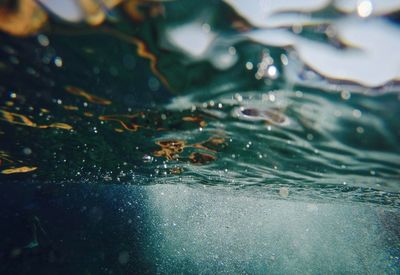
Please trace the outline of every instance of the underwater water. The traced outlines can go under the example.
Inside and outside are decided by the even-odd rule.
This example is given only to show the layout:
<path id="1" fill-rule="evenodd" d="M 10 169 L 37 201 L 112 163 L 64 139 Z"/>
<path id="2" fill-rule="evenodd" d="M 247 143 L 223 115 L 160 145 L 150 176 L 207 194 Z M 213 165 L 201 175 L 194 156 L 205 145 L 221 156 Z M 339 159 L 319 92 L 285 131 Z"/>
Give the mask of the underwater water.
<path id="1" fill-rule="evenodd" d="M 398 227 L 400 218 L 400 51 L 399 1 L 342 1 L 338 0 L 266 1 L 233 0 L 217 1 L 43 1 L 0 1 L 0 143 L 1 235 L 6 236 L 0 244 L 1 272 L 7 274 L 128 274 L 158 273 L 209 274 L 379 273 L 398 274 L 400 270 L 400 237 Z"/>

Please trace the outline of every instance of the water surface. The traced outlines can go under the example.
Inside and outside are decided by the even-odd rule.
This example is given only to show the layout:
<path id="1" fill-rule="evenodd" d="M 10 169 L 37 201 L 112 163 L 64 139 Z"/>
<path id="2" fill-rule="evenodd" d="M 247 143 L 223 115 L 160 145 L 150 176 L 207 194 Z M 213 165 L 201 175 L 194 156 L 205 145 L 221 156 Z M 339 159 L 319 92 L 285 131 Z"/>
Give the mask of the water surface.
<path id="1" fill-rule="evenodd" d="M 22 208 L 31 215 L 50 218 L 43 205 L 43 195 L 56 208 L 72 202 L 81 203 L 97 223 L 98 208 L 90 208 L 82 197 L 86 191 L 89 203 L 96 200 L 96 194 L 102 194 L 101 212 L 107 199 L 116 200 L 125 192 L 133 192 L 133 197 L 120 199 L 141 203 L 148 222 L 157 233 L 148 233 L 152 252 L 141 260 L 151 274 L 151 258 L 156 256 L 159 273 L 183 270 L 197 272 L 210 262 L 208 272 L 255 273 L 265 270 L 265 258 L 287 255 L 269 266 L 272 272 L 288 272 L 305 271 L 310 257 L 317 257 L 317 246 L 323 244 L 327 250 L 308 271 L 326 273 L 344 268 L 347 272 L 364 271 L 398 272 L 399 240 L 396 228 L 400 199 L 400 53 L 399 1 L 272 1 L 82 1 L 73 2 L 26 1 L 25 6 L 5 1 L 0 8 L 0 54 L 0 182 L 9 189 L 9 184 L 27 188 L 26 194 L 12 189 L 14 200 L 4 202 L 7 207 Z M 346 262 L 339 255 L 377 246 L 376 241 L 382 245 L 371 257 L 363 254 Z M 199 252 L 217 241 L 206 232 L 216 232 L 216 236 L 231 236 L 224 239 L 232 250 L 222 251 L 223 244 L 215 245 L 208 256 Z M 219 230 L 217 225 L 201 218 L 204 213 L 224 225 L 238 229 L 233 233 Z M 324 233 L 321 224 L 337 221 L 344 236 L 335 235 L 334 229 Z M 264 218 L 255 213 L 257 207 L 269 213 L 274 225 L 258 224 Z M 299 232 L 308 228 L 326 242 L 312 241 Z M 298 235 L 305 237 L 294 246 L 309 246 L 299 254 L 290 250 Z M 173 219 L 193 221 L 194 227 L 185 222 L 178 228 L 169 229 Z M 234 218 L 247 224 L 256 224 L 254 231 L 225 217 L 231 212 Z M 366 227 L 373 228 L 358 242 L 354 233 Z M 93 183 L 113 191 L 108 196 L 92 187 Z M 323 265 L 323 257 L 338 260 L 337 265 Z M 116 222 L 110 215 L 103 219 L 105 228 Z M 258 253 L 276 244 L 278 253 Z M 251 250 L 249 245 L 262 239 L 269 241 Z M 293 226 L 285 239 L 278 229 Z M 204 242 L 188 245 L 194 237 L 204 236 Z M 111 245 L 104 245 L 112 251 L 127 250 Z M 205 206 L 208 202 L 221 210 L 215 212 Z M 353 239 L 352 248 L 346 251 L 347 238 Z M 316 204 L 324 214 L 314 214 Z M 347 214 L 352 218 L 348 228 L 345 220 Z M 294 222 L 280 223 L 281 216 Z M 58 223 L 62 228 L 71 217 Z M 303 222 L 294 219 L 297 214 L 304 218 Z M 294 258 L 301 259 L 298 264 L 290 264 Z M 248 213 L 247 219 L 235 206 Z M 357 221 L 355 212 L 365 216 Z M 196 267 L 192 259 L 201 259 Z M 325 214 L 333 219 L 322 221 Z M 180 246 L 191 251 L 179 252 Z M 121 185 L 130 185 L 125 189 L 117 189 Z M 238 259 L 248 257 L 246 264 Z M 388 229 L 387 236 L 378 235 Z M 173 232 L 181 232 L 176 240 Z M 143 224 L 140 217 L 134 223 Z M 147 234 L 137 233 L 140 239 Z M 221 261 L 227 268 L 218 267 Z M 243 263 L 243 269 L 234 267 Z M 228 202 L 221 206 L 219 200 Z"/>

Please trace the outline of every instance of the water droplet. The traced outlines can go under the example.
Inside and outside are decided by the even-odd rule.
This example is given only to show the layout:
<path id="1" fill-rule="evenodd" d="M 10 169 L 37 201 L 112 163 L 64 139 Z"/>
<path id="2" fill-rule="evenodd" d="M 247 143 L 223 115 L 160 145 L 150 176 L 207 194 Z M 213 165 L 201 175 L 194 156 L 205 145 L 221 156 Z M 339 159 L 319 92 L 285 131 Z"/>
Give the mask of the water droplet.
<path id="1" fill-rule="evenodd" d="M 228 50 L 229 54 L 234 55 L 236 54 L 236 50 L 232 45 L 231 48 L 230 46 Z"/>
<path id="2" fill-rule="evenodd" d="M 276 79 L 278 76 L 278 71 L 276 67 L 272 65 L 268 67 L 267 72 L 268 76 L 273 79 Z"/>
<path id="3" fill-rule="evenodd" d="M 26 155 L 30 155 L 32 152 L 33 151 L 29 148 L 27 147 L 23 149 L 23 153 Z"/>
<path id="4" fill-rule="evenodd" d="M 357 13 L 360 17 L 365 18 L 371 15 L 373 10 L 373 7 L 371 1 L 367 0 L 360 1 L 357 7 Z"/>
<path id="5" fill-rule="evenodd" d="M 251 62 L 246 62 L 246 69 L 248 70 L 252 70 L 253 68 L 253 63 Z"/>
<path id="6" fill-rule="evenodd" d="M 268 96 L 268 97 L 271 102 L 275 102 L 276 98 L 274 94 L 272 93 L 271 92 Z"/>
<path id="7" fill-rule="evenodd" d="M 361 134 L 364 133 L 364 128 L 360 126 L 356 128 L 357 133 Z"/>
<path id="8" fill-rule="evenodd" d="M 146 154 L 145 154 L 142 159 L 143 159 L 144 162 L 149 163 L 153 161 L 153 157 Z"/>
<path id="9" fill-rule="evenodd" d="M 360 118 L 362 114 L 360 110 L 356 109 L 354 109 L 352 113 L 352 115 L 356 118 Z"/>
<path id="10" fill-rule="evenodd" d="M 50 42 L 47 36 L 43 34 L 39 34 L 37 37 L 38 42 L 41 46 L 45 47 L 49 46 Z"/>
<path id="11" fill-rule="evenodd" d="M 371 175 L 375 175 L 377 173 L 373 170 L 371 170 L 370 173 Z"/>
<path id="12" fill-rule="evenodd" d="M 209 24 L 205 23 L 202 25 L 202 30 L 206 33 L 210 32 L 211 28 Z"/>
<path id="13" fill-rule="evenodd" d="M 280 57 L 281 61 L 284 66 L 288 65 L 289 59 L 288 61 L 288 57 L 284 54 L 281 54 Z"/>
<path id="14" fill-rule="evenodd" d="M 301 25 L 297 24 L 292 26 L 292 31 L 297 34 L 301 33 L 303 29 L 303 27 Z"/>
<path id="15" fill-rule="evenodd" d="M 240 94 L 236 93 L 235 95 L 235 99 L 239 102 L 242 102 L 243 98 Z"/>
<path id="16" fill-rule="evenodd" d="M 350 99 L 351 95 L 352 94 L 348 91 L 347 90 L 343 90 L 340 95 L 342 96 L 340 97 L 344 100 L 346 100 Z"/>
<path id="17" fill-rule="evenodd" d="M 57 56 L 57 57 L 54 58 L 54 63 L 57 67 L 61 67 L 63 66 L 63 62 L 62 58 Z"/>
<path id="18" fill-rule="evenodd" d="M 299 91 L 296 91 L 295 93 L 296 97 L 300 98 L 303 97 L 303 92 Z"/>

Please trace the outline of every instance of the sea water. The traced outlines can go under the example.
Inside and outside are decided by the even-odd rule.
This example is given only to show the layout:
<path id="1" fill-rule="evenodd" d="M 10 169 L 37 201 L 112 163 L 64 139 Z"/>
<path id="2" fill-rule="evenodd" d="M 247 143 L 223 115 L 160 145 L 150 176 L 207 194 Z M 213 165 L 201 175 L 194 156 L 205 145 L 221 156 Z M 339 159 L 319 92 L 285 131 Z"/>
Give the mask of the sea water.
<path id="1" fill-rule="evenodd" d="M 31 7 L 37 15 L 25 16 L 28 26 L 40 25 L 35 29 L 17 27 L 23 20 L 9 28 L 7 18 L 0 22 L 0 164 L 3 199 L 2 217 L 13 221 L 1 231 L 10 235 L 3 243 L 2 255 L 9 272 L 27 272 L 35 267 L 45 272 L 76 272 L 93 274 L 168 273 L 331 273 L 399 272 L 399 236 L 397 228 L 399 217 L 400 151 L 400 54 L 399 1 L 250 1 L 228 0 L 223 1 L 171 1 L 104 3 L 92 11 L 64 0 L 56 5 L 41 1 Z M 6 14 L 12 16 L 17 8 L 4 5 Z M 80 261 L 70 252 L 81 247 Z M 66 226 L 72 226 L 75 233 L 63 232 Z"/>

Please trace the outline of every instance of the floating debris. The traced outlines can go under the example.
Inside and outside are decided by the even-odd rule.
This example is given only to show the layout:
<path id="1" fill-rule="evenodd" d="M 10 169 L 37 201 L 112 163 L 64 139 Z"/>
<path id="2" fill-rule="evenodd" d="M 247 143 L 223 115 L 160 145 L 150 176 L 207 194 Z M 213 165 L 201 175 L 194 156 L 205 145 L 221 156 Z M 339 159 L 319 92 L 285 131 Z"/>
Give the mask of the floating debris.
<path id="1" fill-rule="evenodd" d="M 220 137 L 212 137 L 204 141 L 192 144 L 188 144 L 182 140 L 168 140 L 158 141 L 155 143 L 162 147 L 162 149 L 154 152 L 154 156 L 159 157 L 164 157 L 169 160 L 188 160 L 194 164 L 206 164 L 215 160 L 216 160 L 216 156 L 212 155 L 226 147 L 225 139 Z M 181 156 L 185 148 L 193 148 L 203 150 L 209 153 L 195 152 L 190 153 L 188 157 Z"/>
<path id="2" fill-rule="evenodd" d="M 44 12 L 38 3 L 33 0 L 18 0 L 14 1 L 2 1 L 2 4 L 0 6 L 0 30 L 15 36 L 24 36 L 31 35 L 36 33 L 44 26 L 48 19 L 48 17 L 45 11 Z"/>
<path id="3" fill-rule="evenodd" d="M 88 117 L 92 117 L 95 115 L 93 113 L 89 112 L 84 112 L 84 114 L 83 112 L 84 116 Z"/>
<path id="4" fill-rule="evenodd" d="M 124 128 L 129 131 L 137 131 L 141 126 L 133 122 L 136 117 L 139 116 L 136 114 L 132 114 L 134 115 L 105 115 L 99 116 L 99 120 L 110 121 L 115 121 L 119 122 L 122 126 Z"/>
<path id="5" fill-rule="evenodd" d="M 202 119 L 201 117 L 191 116 L 185 116 L 181 118 L 183 119 L 181 120 L 191 122 L 195 122 L 199 123 L 199 126 L 204 128 L 205 127 L 207 126 L 207 122 Z"/>
<path id="6" fill-rule="evenodd" d="M 216 157 L 212 155 L 203 153 L 195 152 L 194 152 L 189 155 L 189 161 L 194 164 L 206 164 L 212 162 L 216 160 Z"/>
<path id="7" fill-rule="evenodd" d="M 158 157 L 164 157 L 168 159 L 169 160 L 178 159 L 179 155 L 177 154 L 181 153 L 186 146 L 186 142 L 179 140 L 166 140 L 162 141 L 157 141 L 156 144 L 158 144 L 163 149 L 154 152 L 154 155 Z"/>
<path id="8" fill-rule="evenodd" d="M 57 128 L 61 129 L 70 130 L 73 128 L 71 125 L 64 123 L 54 123 L 47 125 L 39 125 L 35 123 L 30 119 L 27 116 L 3 110 L 0 109 L 0 114 L 3 116 L 0 116 L 0 120 L 6 121 L 13 124 L 21 125 L 30 127 L 43 128 Z"/>
<path id="9" fill-rule="evenodd" d="M 203 142 L 198 143 L 191 145 L 191 146 L 195 148 L 207 150 L 212 152 L 216 152 L 221 150 L 225 148 L 227 144 L 225 138 L 219 137 L 212 137 L 207 140 Z"/>
<path id="10" fill-rule="evenodd" d="M 74 128 L 70 125 L 65 123 L 53 123 L 49 125 L 42 125 L 37 127 L 40 128 L 55 128 L 69 130 L 73 129 Z"/>
<path id="11" fill-rule="evenodd" d="M 62 107 L 66 110 L 74 111 L 79 110 L 79 107 L 71 105 L 65 105 Z"/>
<path id="12" fill-rule="evenodd" d="M 110 105 L 112 102 L 109 100 L 93 95 L 87 92 L 80 88 L 73 86 L 66 86 L 65 89 L 67 92 L 72 94 L 75 95 L 83 97 L 89 101 L 89 102 L 102 105 Z"/>
<path id="13" fill-rule="evenodd" d="M 0 172 L 3 174 L 9 174 L 20 173 L 24 173 L 31 172 L 37 169 L 37 167 L 33 167 L 23 166 L 24 167 L 11 168 L 5 169 Z"/>

